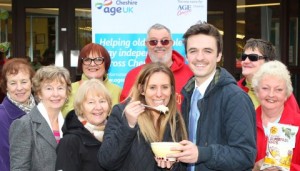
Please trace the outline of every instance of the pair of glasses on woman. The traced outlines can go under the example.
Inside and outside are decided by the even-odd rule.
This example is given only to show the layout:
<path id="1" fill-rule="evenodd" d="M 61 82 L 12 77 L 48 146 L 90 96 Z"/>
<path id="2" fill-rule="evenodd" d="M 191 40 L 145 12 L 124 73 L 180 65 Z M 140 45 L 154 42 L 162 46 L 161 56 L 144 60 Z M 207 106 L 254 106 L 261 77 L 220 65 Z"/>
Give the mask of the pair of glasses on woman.
<path id="1" fill-rule="evenodd" d="M 93 58 L 86 57 L 84 58 L 80 58 L 82 59 L 82 63 L 85 65 L 90 65 L 93 61 L 96 65 L 100 65 L 103 64 L 104 60 L 104 57 L 98 57 L 91 59 Z"/>
<path id="2" fill-rule="evenodd" d="M 261 59 L 267 59 L 267 57 L 266 56 L 262 56 L 255 54 L 242 54 L 241 56 L 241 60 L 244 61 L 248 58 L 249 60 L 253 62 L 256 61 L 260 60 Z"/>
<path id="3" fill-rule="evenodd" d="M 149 40 L 148 42 L 150 46 L 155 46 L 159 43 L 158 42 L 162 43 L 160 44 L 164 46 L 170 45 L 168 44 L 173 40 L 163 39 L 161 40 Z"/>

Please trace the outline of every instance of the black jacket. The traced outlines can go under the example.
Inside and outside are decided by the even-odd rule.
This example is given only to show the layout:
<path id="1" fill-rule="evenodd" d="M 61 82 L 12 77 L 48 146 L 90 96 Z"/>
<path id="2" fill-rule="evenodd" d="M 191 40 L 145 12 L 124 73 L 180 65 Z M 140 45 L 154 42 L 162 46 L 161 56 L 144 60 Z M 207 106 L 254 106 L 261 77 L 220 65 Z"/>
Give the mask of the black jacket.
<path id="1" fill-rule="evenodd" d="M 63 137 L 60 141 L 56 151 L 57 153 L 56 170 L 71 171 L 103 171 L 105 170 L 99 166 L 97 159 L 97 153 L 102 143 L 96 139 L 83 125 L 78 119 L 74 111 L 70 111 L 66 118 L 62 129 L 63 133 Z"/>
<path id="2" fill-rule="evenodd" d="M 160 171 L 165 170 L 158 167 L 151 149 L 149 142 L 146 142 L 143 136 L 139 131 L 138 124 L 133 128 L 129 127 L 128 123 L 126 119 L 123 114 L 124 109 L 127 104 L 118 104 L 113 107 L 112 112 L 108 120 L 105 130 L 103 143 L 99 151 L 98 155 L 98 159 L 101 166 L 108 170 L 129 171 Z M 163 140 L 166 141 L 172 141 L 169 125 L 168 127 L 167 125 Z M 173 170 L 179 170 L 186 168 L 181 164 L 175 163 Z"/>
<path id="3" fill-rule="evenodd" d="M 210 171 L 214 170 L 235 171 L 252 170 L 255 161 L 256 153 L 256 119 L 254 107 L 248 95 L 236 85 L 235 79 L 223 68 L 217 68 L 216 74 L 206 90 L 203 98 L 197 102 L 198 108 L 200 111 L 200 117 L 198 121 L 196 146 L 198 146 L 199 156 L 195 168 L 196 171 Z M 195 85 L 195 78 L 193 77 L 187 83 L 183 89 L 182 92 L 184 99 L 182 106 L 182 112 L 188 129 L 190 103 L 191 98 Z"/>

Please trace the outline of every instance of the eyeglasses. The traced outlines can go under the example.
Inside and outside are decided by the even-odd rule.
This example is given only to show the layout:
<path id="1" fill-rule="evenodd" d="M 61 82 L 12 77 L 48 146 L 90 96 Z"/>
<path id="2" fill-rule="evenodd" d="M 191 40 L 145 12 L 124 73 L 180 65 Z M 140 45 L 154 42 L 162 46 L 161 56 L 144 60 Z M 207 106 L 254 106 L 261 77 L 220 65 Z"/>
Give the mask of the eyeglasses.
<path id="1" fill-rule="evenodd" d="M 149 45 L 154 46 L 156 46 L 158 43 L 159 41 L 163 46 L 167 46 L 172 40 L 164 39 L 160 40 L 149 40 L 148 43 L 149 41 Z"/>
<path id="2" fill-rule="evenodd" d="M 257 61 L 261 59 L 265 59 L 268 57 L 264 56 L 260 56 L 256 54 L 242 54 L 241 56 L 241 60 L 244 61 L 247 59 L 247 56 L 249 60 L 253 62 L 253 61 Z"/>
<path id="3" fill-rule="evenodd" d="M 101 65 L 104 61 L 104 57 L 97 57 L 93 59 L 91 58 L 85 57 L 87 58 L 80 58 L 82 59 L 82 63 L 85 65 L 90 65 L 92 62 L 93 60 L 96 65 Z"/>

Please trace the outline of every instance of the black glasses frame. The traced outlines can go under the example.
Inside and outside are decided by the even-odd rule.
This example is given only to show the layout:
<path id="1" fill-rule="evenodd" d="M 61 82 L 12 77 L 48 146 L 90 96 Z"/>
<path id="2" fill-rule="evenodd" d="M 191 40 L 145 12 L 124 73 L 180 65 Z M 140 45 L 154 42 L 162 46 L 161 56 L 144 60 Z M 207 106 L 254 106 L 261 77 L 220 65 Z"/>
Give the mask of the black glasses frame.
<path id="1" fill-rule="evenodd" d="M 165 46 L 169 45 L 172 40 L 167 39 L 163 39 L 161 40 L 150 40 L 148 41 L 149 45 L 154 46 L 156 46 L 158 43 L 159 42 L 164 46 Z"/>
<path id="2" fill-rule="evenodd" d="M 92 58 L 87 57 L 85 58 L 80 58 L 82 59 L 82 63 L 85 65 L 90 65 L 93 61 L 96 65 L 100 65 L 104 63 L 104 57 L 97 57 L 92 59 Z"/>
<path id="3" fill-rule="evenodd" d="M 257 61 L 261 59 L 267 59 L 267 57 L 266 56 L 262 56 L 255 54 L 244 54 L 244 52 L 241 56 L 241 60 L 244 61 L 248 58 L 249 60 L 253 62 L 253 61 Z"/>

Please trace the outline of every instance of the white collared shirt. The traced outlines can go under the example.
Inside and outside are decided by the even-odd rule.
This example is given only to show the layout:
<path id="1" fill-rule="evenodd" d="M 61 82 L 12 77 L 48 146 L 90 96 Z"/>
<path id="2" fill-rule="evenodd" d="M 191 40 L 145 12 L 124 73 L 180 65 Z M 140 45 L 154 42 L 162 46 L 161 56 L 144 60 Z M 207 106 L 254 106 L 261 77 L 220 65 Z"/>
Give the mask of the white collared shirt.
<path id="1" fill-rule="evenodd" d="M 213 79 L 216 72 L 216 69 L 213 74 L 209 75 L 211 76 L 199 86 L 197 86 L 196 81 L 195 79 L 195 90 L 197 87 L 197 89 L 201 94 L 203 98 L 205 93 L 205 92 L 207 88 Z"/>
<path id="2" fill-rule="evenodd" d="M 53 131 L 49 117 L 46 109 L 42 102 L 38 103 L 37 107 L 41 114 L 48 124 L 51 130 Z M 61 110 L 58 115 L 58 122 L 59 126 L 60 138 L 64 137 L 63 136 L 62 128 L 64 121 L 64 119 L 62 115 Z"/>

